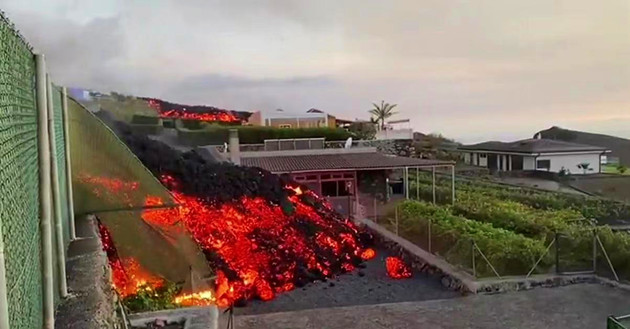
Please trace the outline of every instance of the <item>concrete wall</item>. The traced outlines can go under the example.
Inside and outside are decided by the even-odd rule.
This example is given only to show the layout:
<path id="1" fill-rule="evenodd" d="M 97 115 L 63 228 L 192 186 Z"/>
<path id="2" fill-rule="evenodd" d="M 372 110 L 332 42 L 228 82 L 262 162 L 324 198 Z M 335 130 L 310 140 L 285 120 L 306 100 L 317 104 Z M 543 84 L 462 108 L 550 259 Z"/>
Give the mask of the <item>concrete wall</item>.
<path id="1" fill-rule="evenodd" d="M 261 126 L 265 124 L 262 121 L 262 115 L 260 111 L 259 111 L 252 113 L 252 114 L 248 119 L 247 123 L 256 126 Z"/>
<path id="2" fill-rule="evenodd" d="M 413 130 L 411 129 L 398 129 L 396 130 L 385 130 L 377 131 L 375 138 L 378 140 L 412 140 L 413 138 Z"/>
<path id="3" fill-rule="evenodd" d="M 587 174 L 600 173 L 600 154 L 597 153 L 593 154 L 578 154 L 556 155 L 544 155 L 537 157 L 537 160 L 550 160 L 550 172 L 559 172 L 563 167 L 572 174 L 584 174 L 584 171 L 578 168 L 577 165 L 581 163 L 589 163 L 592 170 L 587 171 Z"/>

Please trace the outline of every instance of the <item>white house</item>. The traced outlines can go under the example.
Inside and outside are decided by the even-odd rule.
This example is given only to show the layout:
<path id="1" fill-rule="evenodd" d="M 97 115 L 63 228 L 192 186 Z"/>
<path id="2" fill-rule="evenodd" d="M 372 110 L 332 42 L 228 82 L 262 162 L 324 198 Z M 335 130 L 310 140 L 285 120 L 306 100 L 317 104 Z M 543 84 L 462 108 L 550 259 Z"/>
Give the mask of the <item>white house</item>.
<path id="1" fill-rule="evenodd" d="M 476 166 L 486 167 L 494 171 L 545 171 L 558 173 L 562 171 L 572 174 L 587 174 L 600 173 L 602 160 L 605 159 L 605 154 L 611 151 L 601 147 L 573 143 L 547 139 L 529 139 L 513 142 L 502 142 L 492 141 L 471 145 L 461 146 L 457 149 L 463 153 L 465 163 Z"/>

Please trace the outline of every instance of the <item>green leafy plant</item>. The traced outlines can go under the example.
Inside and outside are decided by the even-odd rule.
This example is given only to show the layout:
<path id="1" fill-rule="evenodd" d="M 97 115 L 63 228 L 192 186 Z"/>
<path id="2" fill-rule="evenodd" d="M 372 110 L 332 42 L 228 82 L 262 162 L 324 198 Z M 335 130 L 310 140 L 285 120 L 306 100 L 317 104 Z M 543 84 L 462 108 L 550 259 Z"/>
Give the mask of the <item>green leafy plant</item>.
<path id="1" fill-rule="evenodd" d="M 175 298 L 181 289 L 175 283 L 166 283 L 161 286 L 156 288 L 146 285 L 139 286 L 136 294 L 125 297 L 122 302 L 125 307 L 132 313 L 172 309 L 178 307 L 178 305 L 174 303 Z"/>

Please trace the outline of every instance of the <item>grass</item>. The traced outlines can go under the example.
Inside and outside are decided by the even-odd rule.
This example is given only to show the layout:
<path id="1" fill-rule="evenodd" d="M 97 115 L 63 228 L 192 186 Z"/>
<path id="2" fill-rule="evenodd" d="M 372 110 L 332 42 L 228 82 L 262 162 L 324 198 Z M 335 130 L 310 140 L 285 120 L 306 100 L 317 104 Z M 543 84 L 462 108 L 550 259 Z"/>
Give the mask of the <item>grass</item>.
<path id="1" fill-rule="evenodd" d="M 630 176 L 630 169 L 627 169 L 623 174 L 619 172 L 618 167 L 615 165 L 604 165 L 602 168 L 602 172 L 612 174 L 626 175 Z"/>

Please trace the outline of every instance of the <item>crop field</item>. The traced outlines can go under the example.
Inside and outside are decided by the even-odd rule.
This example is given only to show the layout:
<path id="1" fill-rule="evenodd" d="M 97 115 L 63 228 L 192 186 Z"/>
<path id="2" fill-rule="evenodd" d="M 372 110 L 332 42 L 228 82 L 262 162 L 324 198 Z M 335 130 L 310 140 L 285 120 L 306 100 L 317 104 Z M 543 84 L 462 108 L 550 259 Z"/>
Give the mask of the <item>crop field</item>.
<path id="1" fill-rule="evenodd" d="M 392 213 L 385 225 L 395 232 L 397 224 L 399 234 L 407 239 L 480 277 L 523 275 L 539 273 L 591 271 L 614 278 L 612 267 L 620 279 L 630 279 L 630 235 L 624 232 L 614 232 L 607 226 L 596 226 L 596 221 L 630 217 L 630 205 L 610 200 L 501 185 L 481 180 L 456 179 L 456 203 L 451 204 L 450 178 L 443 176 L 436 177 L 436 206 L 430 202 L 433 198 L 431 174 L 420 173 L 418 177 L 410 177 L 410 197 L 418 200 L 405 201 L 398 206 L 397 217 Z"/>

